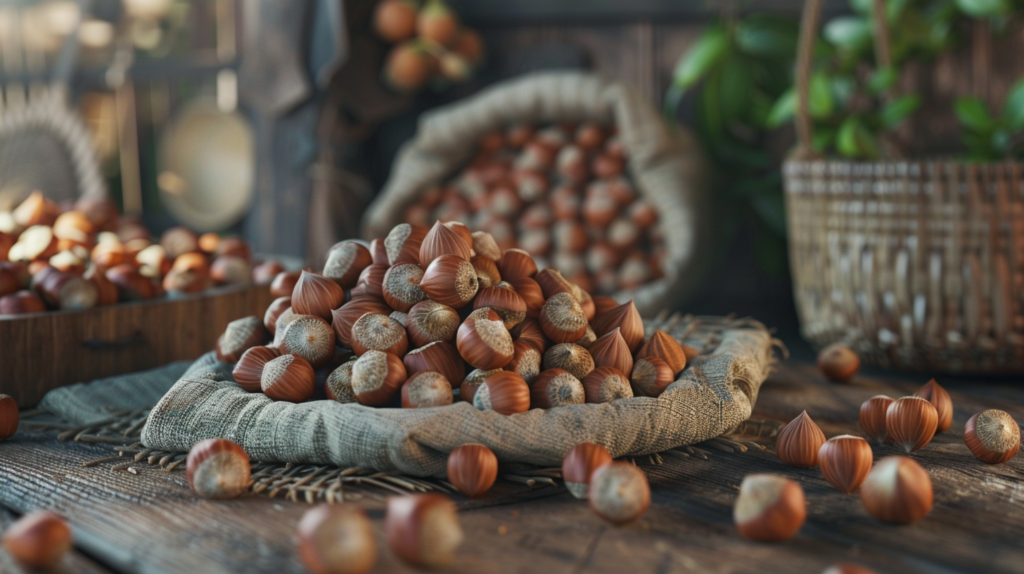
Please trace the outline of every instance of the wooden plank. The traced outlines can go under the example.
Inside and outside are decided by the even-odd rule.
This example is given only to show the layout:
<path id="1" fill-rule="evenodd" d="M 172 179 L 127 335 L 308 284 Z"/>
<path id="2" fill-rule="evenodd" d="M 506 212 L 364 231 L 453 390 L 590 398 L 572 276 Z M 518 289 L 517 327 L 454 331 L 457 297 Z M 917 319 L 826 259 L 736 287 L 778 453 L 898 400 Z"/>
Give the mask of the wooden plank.
<path id="1" fill-rule="evenodd" d="M 967 418 L 981 408 L 999 407 L 1024 420 L 1024 389 L 998 382 L 944 381 L 955 402 L 954 432 L 940 434 L 929 446 L 913 455 L 931 474 L 936 494 L 936 505 L 928 518 L 912 526 L 882 525 L 866 514 L 857 495 L 843 496 L 824 481 L 818 470 L 785 467 L 771 452 L 726 453 L 711 451 L 710 460 L 665 455 L 665 465 L 643 467 L 652 480 L 652 507 L 639 523 L 615 529 L 596 518 L 584 504 L 558 489 L 520 493 L 542 496 L 528 501 L 509 494 L 507 485 L 475 502 L 460 500 L 462 524 L 468 538 L 450 572 L 819 572 L 835 562 L 856 561 L 883 572 L 1018 571 L 1024 556 L 1019 540 L 1024 514 L 1020 493 L 1024 487 L 1024 456 L 994 467 L 971 458 L 959 435 Z M 101 467 L 82 468 L 79 464 L 110 452 L 97 446 L 54 442 L 52 435 L 24 432 L 0 444 L 0 504 L 20 512 L 49 507 L 69 517 L 87 553 L 118 569 L 146 572 L 193 571 L 302 572 L 291 547 L 294 526 L 308 506 L 260 496 L 225 502 L 199 501 L 190 494 L 182 472 L 169 473 L 140 465 L 138 476 Z M 762 389 L 754 416 L 784 421 L 806 408 L 829 436 L 842 433 L 858 434 L 857 411 L 862 400 L 879 392 L 899 397 L 921 386 L 917 378 L 861 376 L 848 386 L 826 383 L 809 363 L 783 366 Z M 800 482 L 809 501 L 807 523 L 796 538 L 780 545 L 745 542 L 735 534 L 730 515 L 742 477 L 755 472 L 781 473 Z M 382 544 L 383 501 L 367 499 L 357 503 L 367 509 Z M 383 546 L 376 572 L 410 572 Z M 875 447 L 876 457 L 896 453 L 893 447 Z"/>
<path id="2" fill-rule="evenodd" d="M 88 574 L 109 574 L 110 570 L 106 569 L 79 552 L 73 550 L 57 565 L 48 571 L 56 574 L 62 572 Z M 0 571 L 9 574 L 29 574 L 39 571 L 24 567 L 0 546 Z M 4 532 L 18 518 L 4 509 L 0 507 L 0 532 Z"/>
<path id="3" fill-rule="evenodd" d="M 222 287 L 197 295 L 122 304 L 81 311 L 63 311 L 19 317 L 0 317 L 0 391 L 13 397 L 23 409 L 37 404 L 46 392 L 59 386 L 151 368 L 179 360 L 194 359 L 214 348 L 217 338 L 231 320 L 251 315 L 262 316 L 272 299 L 267 286 Z"/>

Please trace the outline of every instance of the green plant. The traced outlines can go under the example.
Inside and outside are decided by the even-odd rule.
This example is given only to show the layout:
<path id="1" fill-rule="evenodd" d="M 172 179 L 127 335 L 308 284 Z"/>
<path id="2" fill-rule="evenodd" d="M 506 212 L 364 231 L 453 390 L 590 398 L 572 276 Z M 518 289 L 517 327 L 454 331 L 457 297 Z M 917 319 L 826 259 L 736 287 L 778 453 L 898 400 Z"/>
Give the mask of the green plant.
<path id="1" fill-rule="evenodd" d="M 957 98 L 954 107 L 956 114 L 964 129 L 963 142 L 967 148 L 967 158 L 976 161 L 994 161 L 1008 159 L 1024 159 L 1024 79 L 1020 79 L 1013 87 L 1008 95 L 1001 114 L 993 114 L 981 99 L 973 97 Z"/>

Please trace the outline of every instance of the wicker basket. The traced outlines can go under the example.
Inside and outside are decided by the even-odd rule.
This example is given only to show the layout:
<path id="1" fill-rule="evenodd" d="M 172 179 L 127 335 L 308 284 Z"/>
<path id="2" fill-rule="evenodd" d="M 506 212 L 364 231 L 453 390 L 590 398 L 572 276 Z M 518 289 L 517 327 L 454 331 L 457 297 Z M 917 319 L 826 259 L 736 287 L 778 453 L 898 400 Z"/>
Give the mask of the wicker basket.
<path id="1" fill-rule="evenodd" d="M 796 304 L 804 337 L 819 346 L 841 341 L 856 349 L 867 363 L 900 369 L 976 373 L 1024 372 L 1024 318 L 1021 303 L 1024 296 L 1024 184 L 1021 163 L 977 164 L 948 161 L 829 161 L 815 158 L 811 150 L 811 123 L 806 109 L 811 48 L 821 0 L 809 0 L 805 9 L 798 66 L 798 150 L 784 166 L 790 256 Z M 888 65 L 888 52 L 884 30 L 875 30 L 880 65 Z M 876 12 L 882 9 L 882 0 L 875 0 Z"/>

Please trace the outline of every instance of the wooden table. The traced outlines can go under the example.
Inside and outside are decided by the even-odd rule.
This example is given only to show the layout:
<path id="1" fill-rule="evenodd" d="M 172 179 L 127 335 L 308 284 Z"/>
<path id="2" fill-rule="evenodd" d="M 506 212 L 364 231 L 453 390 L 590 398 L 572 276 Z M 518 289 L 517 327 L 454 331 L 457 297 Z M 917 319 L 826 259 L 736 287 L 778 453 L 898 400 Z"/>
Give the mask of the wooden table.
<path id="1" fill-rule="evenodd" d="M 856 561 L 882 572 L 1024 572 L 1024 454 L 1000 466 L 985 465 L 971 456 L 959 436 L 968 417 L 984 408 L 1001 408 L 1024 423 L 1024 387 L 1000 380 L 942 379 L 956 404 L 953 428 L 913 455 L 932 475 L 936 504 L 930 515 L 917 525 L 901 526 L 882 524 L 866 514 L 857 495 L 843 495 L 825 482 L 817 469 L 795 469 L 779 462 L 770 443 L 768 450 L 730 453 L 709 449 L 708 459 L 664 455 L 664 465 L 643 465 L 652 485 L 652 506 L 640 522 L 618 529 L 603 522 L 560 487 L 529 488 L 501 483 L 480 501 L 458 498 L 466 539 L 450 572 L 613 572 L 617 573 L 740 572 L 819 573 L 833 562 Z M 265 572 L 279 574 L 304 571 L 293 552 L 293 531 L 307 504 L 259 496 L 224 502 L 203 501 L 191 495 L 183 473 L 142 466 L 137 475 L 103 466 L 83 468 L 81 463 L 109 454 L 109 447 L 57 441 L 52 433 L 26 431 L 24 425 L 17 436 L 0 444 L 0 507 L 0 528 L 16 514 L 47 507 L 67 517 L 74 529 L 77 551 L 66 563 L 66 572 Z M 849 386 L 825 383 L 807 357 L 783 364 L 761 390 L 754 417 L 786 422 L 806 408 L 828 436 L 844 433 L 860 434 L 857 418 L 858 406 L 869 397 L 881 393 L 896 397 L 912 393 L 927 378 L 877 373 L 862 374 Z M 808 500 L 808 520 L 796 538 L 780 544 L 751 543 L 736 536 L 730 514 L 743 476 L 756 472 L 780 473 L 801 482 Z M 411 572 L 383 546 L 375 572 Z M 378 532 L 382 536 L 383 501 L 369 496 L 362 501 Z M 0 551 L 0 572 L 19 572 L 11 560 Z M 895 447 L 875 447 L 876 457 L 895 453 Z"/>

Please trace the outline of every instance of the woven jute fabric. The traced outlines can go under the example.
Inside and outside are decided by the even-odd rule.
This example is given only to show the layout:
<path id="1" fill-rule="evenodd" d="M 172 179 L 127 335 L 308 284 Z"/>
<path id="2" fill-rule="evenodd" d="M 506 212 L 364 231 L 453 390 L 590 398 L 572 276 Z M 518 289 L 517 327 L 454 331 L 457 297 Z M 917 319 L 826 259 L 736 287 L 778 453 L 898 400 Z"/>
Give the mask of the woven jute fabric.
<path id="1" fill-rule="evenodd" d="M 664 309 L 673 309 L 698 283 L 697 279 L 703 263 L 698 247 L 707 232 L 707 163 L 696 139 L 687 131 L 668 128 L 653 105 L 632 87 L 588 73 L 566 71 L 531 74 L 495 85 L 470 98 L 422 115 L 416 137 L 400 150 L 386 185 L 363 217 L 363 234 L 366 239 L 386 236 L 393 226 L 402 222 L 402 214 L 426 190 L 456 173 L 472 158 L 482 135 L 515 124 L 592 121 L 617 127 L 621 141 L 628 152 L 628 168 L 640 195 L 657 208 L 667 251 L 664 263 L 665 277 L 629 292 L 614 295 L 617 300 L 633 299 L 642 314 L 652 315 Z"/>
<path id="2" fill-rule="evenodd" d="M 715 351 L 697 358 L 659 398 L 638 397 L 599 404 L 565 406 L 507 416 L 477 409 L 465 402 L 432 409 L 396 409 L 367 407 L 324 400 L 298 404 L 272 401 L 262 394 L 247 392 L 238 387 L 212 353 L 197 361 L 152 410 L 142 434 L 144 446 L 169 451 L 188 451 L 194 443 L 207 438 L 225 438 L 240 444 L 254 460 L 265 462 L 301 462 L 394 471 L 416 476 L 445 476 L 448 452 L 468 442 L 486 445 L 503 461 L 556 467 L 573 445 L 588 441 L 605 445 L 614 457 L 649 454 L 720 436 L 749 417 L 759 389 L 773 365 L 773 342 L 766 329 L 750 328 L 725 331 Z"/>

